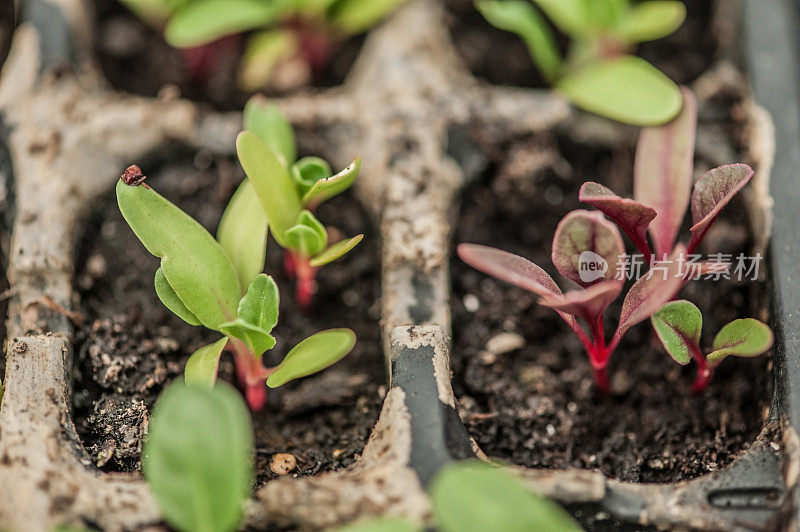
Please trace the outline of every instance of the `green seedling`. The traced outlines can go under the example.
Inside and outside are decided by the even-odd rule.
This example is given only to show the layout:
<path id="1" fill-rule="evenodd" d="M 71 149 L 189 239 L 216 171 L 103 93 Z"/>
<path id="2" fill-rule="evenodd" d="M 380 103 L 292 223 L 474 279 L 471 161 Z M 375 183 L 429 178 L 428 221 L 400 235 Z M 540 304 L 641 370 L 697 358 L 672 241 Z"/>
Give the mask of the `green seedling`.
<path id="1" fill-rule="evenodd" d="M 355 335 L 350 329 L 333 329 L 320 332 L 301 342 L 290 351 L 278 366 L 264 368 L 261 357 L 277 343 L 271 332 L 278 322 L 279 302 L 278 287 L 271 277 L 263 273 L 267 232 L 266 219 L 246 195 L 248 184 L 244 182 L 226 210 L 217 239 L 196 221 L 145 183 L 145 177 L 137 165 L 128 168 L 116 186 L 118 205 L 125 220 L 150 253 L 161 259 L 154 281 L 156 294 L 166 307 L 190 325 L 202 326 L 223 334 L 222 338 L 195 351 L 186 362 L 185 381 L 191 385 L 211 386 L 216 380 L 220 357 L 225 348 L 233 353 L 239 379 L 251 408 L 258 411 L 266 402 L 266 388 L 279 386 L 291 380 L 317 372 L 336 362 L 349 353 L 355 343 Z"/>
<path id="2" fill-rule="evenodd" d="M 285 265 L 288 273 L 296 278 L 296 302 L 303 311 L 309 311 L 316 288 L 316 273 L 318 268 L 343 256 L 355 247 L 363 238 L 362 234 L 330 244 L 327 229 L 312 213 L 321 203 L 345 191 L 352 185 L 360 169 L 361 161 L 358 157 L 345 169 L 334 175 L 329 164 L 319 157 L 304 157 L 297 160 L 294 134 L 291 126 L 277 108 L 260 97 L 253 97 L 246 106 L 244 113 L 244 131 L 238 135 L 236 144 L 238 156 L 250 183 L 241 191 L 242 201 L 250 205 L 259 202 L 269 221 L 270 231 L 276 241 L 285 251 Z"/>
<path id="3" fill-rule="evenodd" d="M 512 472 L 491 465 L 475 461 L 466 461 L 447 465 L 435 477 L 429 489 L 437 531 L 446 532 L 525 531 L 550 532 L 573 532 L 583 530 L 558 504 L 531 492 Z M 336 532 L 420 532 L 427 529 L 419 525 L 399 518 L 352 524 Z"/>
<path id="4" fill-rule="evenodd" d="M 726 325 L 719 331 L 714 339 L 711 352 L 704 356 L 700 346 L 702 326 L 702 314 L 694 304 L 685 300 L 677 300 L 667 304 L 651 317 L 651 323 L 667 353 L 677 362 L 683 365 L 688 364 L 690 360 L 694 360 L 697 368 L 693 389 L 695 393 L 702 392 L 707 386 L 716 368 L 727 356 L 746 357 L 756 357 L 768 351 L 773 343 L 773 333 L 766 324 L 751 318 L 734 320 Z"/>
<path id="5" fill-rule="evenodd" d="M 348 37 L 365 32 L 385 18 L 405 0 L 121 0 L 129 9 L 158 28 L 164 26 L 164 34 L 168 43 L 177 48 L 188 50 L 211 45 L 224 37 L 247 34 L 247 39 L 239 67 L 239 86 L 246 91 L 254 91 L 268 85 L 281 65 L 292 64 L 294 77 L 307 80 L 327 65 L 336 47 Z M 189 65 L 197 63 L 192 58 L 188 58 Z"/>
<path id="6" fill-rule="evenodd" d="M 685 4 L 676 0 L 649 0 L 638 2 L 627 0 L 476 0 L 476 6 L 490 24 L 500 29 L 518 34 L 524 41 L 534 62 L 547 81 L 576 105 L 591 112 L 622 122 L 638 125 L 658 125 L 671 120 L 681 108 L 681 96 L 677 86 L 647 61 L 629 53 L 637 43 L 659 39 L 673 33 L 683 22 L 686 16 Z M 565 57 L 559 52 L 554 34 L 542 14 L 561 32 L 569 37 L 569 48 Z"/>
<path id="7" fill-rule="evenodd" d="M 143 473 L 167 523 L 173 528 L 182 532 L 230 532 L 238 528 L 242 520 L 244 505 L 252 490 L 254 455 L 254 438 L 249 413 L 238 393 L 227 384 L 221 383 L 213 387 L 192 387 L 178 381 L 169 385 L 156 402 L 142 456 Z"/>

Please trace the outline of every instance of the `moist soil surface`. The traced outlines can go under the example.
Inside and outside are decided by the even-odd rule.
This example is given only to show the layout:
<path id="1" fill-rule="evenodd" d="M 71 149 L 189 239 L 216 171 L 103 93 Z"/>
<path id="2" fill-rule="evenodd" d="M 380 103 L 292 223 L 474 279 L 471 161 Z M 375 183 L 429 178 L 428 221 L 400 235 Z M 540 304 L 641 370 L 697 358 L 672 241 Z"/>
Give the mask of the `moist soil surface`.
<path id="1" fill-rule="evenodd" d="M 488 455 L 530 467 L 598 469 L 610 477 L 639 482 L 669 482 L 695 477 L 725 466 L 753 442 L 763 426 L 771 397 L 770 358 L 728 359 L 721 364 L 709 388 L 701 395 L 691 394 L 694 366 L 682 367 L 669 358 L 657 342 L 647 322 L 631 328 L 610 363 L 612 394 L 601 397 L 593 386 L 593 372 L 578 340 L 555 312 L 537 304 L 537 296 L 477 272 L 456 258 L 453 263 L 453 355 L 454 389 L 468 430 Z M 552 236 L 560 219 L 572 209 L 587 207 L 576 200 L 581 182 L 598 179 L 621 195 L 630 197 L 634 146 L 625 144 L 612 150 L 574 142 L 565 134 L 546 141 L 521 141 L 506 148 L 507 160 L 486 172 L 489 177 L 466 191 L 454 241 L 489 245 L 525 256 L 545 269 L 565 290 L 576 288 L 557 274 L 550 258 Z M 694 302 L 704 313 L 702 346 L 709 348 L 715 333 L 725 324 L 736 318 L 755 317 L 767 321 L 764 284 L 756 281 L 702 280 L 689 283 L 679 296 Z M 737 198 L 725 209 L 701 247 L 700 253 L 752 254 L 753 244 L 741 198 Z M 620 312 L 622 297 L 606 311 L 606 334 L 610 337 Z M 706 102 L 703 114 L 713 116 L 723 111 L 731 102 Z M 701 156 L 696 157 L 696 176 L 713 166 Z M 688 240 L 688 223 L 679 239 Z M 557 161 L 542 167 L 541 158 Z"/>
<path id="2" fill-rule="evenodd" d="M 163 387 L 176 378 L 181 378 L 185 360 L 194 350 L 218 337 L 214 332 L 188 325 L 172 314 L 157 300 L 152 281 L 159 260 L 149 255 L 121 217 L 111 189 L 87 225 L 80 252 L 82 259 L 77 276 L 84 324 L 78 328 L 74 369 L 74 411 L 78 432 L 91 458 L 105 471 L 138 471 L 141 447 L 152 406 Z M 358 344 L 348 356 L 324 372 L 270 391 L 268 404 L 261 412 L 253 413 L 257 456 L 257 484 L 274 477 L 269 465 L 275 453 L 293 453 L 298 467 L 289 474 L 306 475 L 347 466 L 358 457 L 377 418 L 385 389 L 385 376 L 379 342 L 378 307 L 379 268 L 377 243 L 364 211 L 348 193 L 319 206 L 318 215 L 335 235 L 367 234 L 363 243 L 352 254 L 319 270 L 319 287 L 312 315 L 302 315 L 294 307 L 293 282 L 282 273 L 282 251 L 270 240 L 266 271 L 275 277 L 281 292 L 280 319 L 274 333 L 279 343 L 264 358 L 272 366 L 296 343 L 321 329 L 348 326 L 358 335 Z M 214 233 L 226 202 L 244 175 L 238 165 L 227 159 L 214 159 L 202 153 L 184 155 L 167 164 L 154 165 L 147 182 Z M 235 382 L 232 358 L 223 353 L 220 377 Z"/>
<path id="3" fill-rule="evenodd" d="M 241 110 L 249 95 L 237 89 L 236 79 L 239 62 L 247 35 L 225 38 L 204 49 L 205 58 L 200 69 L 188 69 L 185 53 L 168 45 L 160 30 L 136 17 L 117 0 L 94 0 L 96 34 L 94 46 L 102 71 L 114 87 L 127 92 L 153 97 L 166 86 L 176 86 L 184 97 L 208 103 L 219 109 Z M 363 36 L 356 36 L 338 44 L 326 65 L 312 74 L 310 82 L 314 87 L 329 87 L 341 84 L 355 59 L 363 42 Z M 274 94 L 289 89 L 294 84 L 287 81 L 296 71 L 284 68 L 282 77 L 286 82 L 266 91 Z"/>

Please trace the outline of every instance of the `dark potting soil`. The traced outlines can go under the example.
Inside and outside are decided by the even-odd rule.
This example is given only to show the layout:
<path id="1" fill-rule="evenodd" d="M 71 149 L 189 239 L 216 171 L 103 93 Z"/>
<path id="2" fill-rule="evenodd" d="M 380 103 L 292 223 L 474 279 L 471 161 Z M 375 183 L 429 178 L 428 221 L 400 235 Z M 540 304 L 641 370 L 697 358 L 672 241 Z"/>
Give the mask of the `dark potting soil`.
<path id="1" fill-rule="evenodd" d="M 237 36 L 223 39 L 220 45 L 214 47 L 214 53 L 218 54 L 213 61 L 213 72 L 202 79 L 193 78 L 186 65 L 182 52 L 166 43 L 161 31 L 137 18 L 117 0 L 93 0 L 96 20 L 95 49 L 102 71 L 114 87 L 123 91 L 146 96 L 155 96 L 167 85 L 177 86 L 181 95 L 192 100 L 206 102 L 222 110 L 240 110 L 249 96 L 238 89 L 236 82 L 237 70 L 246 36 Z M 328 87 L 340 85 L 356 58 L 363 42 L 363 36 L 356 36 L 345 41 L 336 48 L 330 61 L 323 70 L 315 74 L 311 84 L 316 87 Z"/>
<path id="2" fill-rule="evenodd" d="M 647 322 L 632 328 L 612 358 L 610 369 L 613 392 L 608 398 L 598 395 L 593 384 L 593 372 L 579 341 L 553 310 L 537 305 L 537 296 L 479 273 L 456 258 L 453 263 L 453 355 L 454 387 L 468 431 L 488 455 L 533 468 L 595 468 L 612 477 L 637 482 L 671 482 L 695 477 L 727 465 L 754 441 L 763 426 L 771 398 L 770 358 L 730 359 L 721 364 L 708 390 L 700 396 L 691 394 L 694 366 L 682 367 L 670 359 L 656 341 Z M 565 289 L 572 288 L 556 272 L 550 260 L 552 234 L 561 218 L 574 208 L 588 208 L 576 200 L 581 182 L 594 179 L 629 197 L 631 193 L 634 145 L 623 145 L 611 150 L 571 141 L 566 135 L 548 139 L 524 139 L 509 145 L 502 156 L 517 161 L 506 165 L 500 157 L 484 178 L 465 193 L 454 241 L 489 245 L 520 254 L 543 267 Z M 702 346 L 709 347 L 717 330 L 733 319 L 752 316 L 768 322 L 763 281 L 701 281 L 691 282 L 679 295 L 694 302 L 704 313 Z M 724 211 L 700 248 L 702 253 L 752 254 L 753 241 L 741 198 L 737 197 Z M 706 101 L 700 109 L 701 122 L 711 131 L 738 131 L 730 110 L 736 108 L 736 101 Z M 542 156 L 558 162 L 534 173 L 528 172 L 520 152 L 540 161 Z M 623 296 L 606 312 L 606 334 L 616 325 Z M 700 155 L 695 159 L 696 176 L 714 165 Z M 720 117 L 726 128 L 714 127 L 709 117 Z M 732 141 L 723 135 L 715 140 L 724 146 Z M 688 222 L 680 239 L 688 240 Z"/>
<path id="3" fill-rule="evenodd" d="M 158 300 L 153 289 L 153 276 L 159 261 L 148 254 L 121 217 L 111 188 L 87 225 L 81 248 L 77 280 L 85 323 L 77 332 L 74 369 L 74 420 L 89 456 L 105 471 L 138 471 L 141 447 L 153 403 L 164 386 L 181 375 L 188 354 L 218 337 L 215 333 L 188 325 L 169 312 Z M 293 284 L 281 271 L 282 253 L 272 240 L 268 246 L 267 272 L 275 277 L 281 292 L 281 314 L 275 333 L 278 343 L 265 357 L 271 365 L 302 339 L 322 329 L 346 326 L 355 330 L 359 340 L 353 352 L 328 370 L 270 392 L 268 405 L 260 412 L 253 413 L 257 454 L 257 483 L 261 483 L 275 476 L 268 467 L 274 453 L 291 453 L 297 460 L 297 468 L 292 474 L 306 475 L 350 465 L 362 449 L 378 415 L 384 392 L 385 376 L 379 342 L 378 309 L 379 264 L 376 238 L 363 211 L 352 197 L 346 194 L 319 206 L 318 215 L 332 231 L 348 235 L 366 233 L 365 241 L 350 255 L 321 269 L 313 314 L 305 317 L 294 308 Z M 176 162 L 144 168 L 149 183 L 214 233 L 227 200 L 244 175 L 238 166 L 225 158 L 216 160 L 202 154 L 177 158 Z M 232 359 L 223 353 L 220 377 L 235 382 Z"/>
<path id="4" fill-rule="evenodd" d="M 527 87 L 547 87 L 547 83 L 533 64 L 526 46 L 517 35 L 497 29 L 490 25 L 475 8 L 472 0 L 447 0 L 448 23 L 453 41 L 466 64 L 475 75 L 494 84 Z M 709 37 L 709 29 L 712 23 L 714 3 L 707 0 L 684 0 L 687 10 L 687 19 L 676 32 L 660 40 L 641 44 L 637 51 L 638 55 L 656 65 L 671 79 L 680 84 L 685 84 L 695 79 L 711 65 L 715 56 L 715 39 Z M 568 40 L 553 28 L 563 55 L 568 47 Z"/>

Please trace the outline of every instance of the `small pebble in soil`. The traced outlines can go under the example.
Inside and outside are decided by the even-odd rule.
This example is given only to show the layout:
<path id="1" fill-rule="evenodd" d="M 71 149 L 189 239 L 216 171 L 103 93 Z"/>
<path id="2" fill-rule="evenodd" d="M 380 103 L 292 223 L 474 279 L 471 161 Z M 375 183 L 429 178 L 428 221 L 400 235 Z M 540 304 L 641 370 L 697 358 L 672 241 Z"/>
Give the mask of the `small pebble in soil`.
<path id="1" fill-rule="evenodd" d="M 478 298 L 473 294 L 468 294 L 464 296 L 463 301 L 464 308 L 469 312 L 473 313 L 479 310 L 480 306 L 480 302 Z"/>
<path id="2" fill-rule="evenodd" d="M 511 332 L 504 332 L 491 337 L 486 344 L 486 352 L 496 355 L 500 355 L 512 352 L 522 348 L 526 345 L 525 339 L 519 334 Z"/>
<path id="3" fill-rule="evenodd" d="M 297 461 L 294 455 L 287 453 L 276 453 L 273 457 L 270 463 L 270 470 L 277 475 L 285 475 L 296 469 L 297 465 Z"/>

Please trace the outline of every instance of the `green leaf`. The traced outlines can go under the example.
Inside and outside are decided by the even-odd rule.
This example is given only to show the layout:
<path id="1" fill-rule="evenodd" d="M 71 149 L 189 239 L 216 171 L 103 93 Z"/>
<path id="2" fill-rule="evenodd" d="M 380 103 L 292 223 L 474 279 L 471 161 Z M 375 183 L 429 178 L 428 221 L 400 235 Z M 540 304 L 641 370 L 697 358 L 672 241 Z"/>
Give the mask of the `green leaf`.
<path id="1" fill-rule="evenodd" d="M 195 0 L 176 12 L 170 20 L 164 31 L 165 38 L 170 45 L 181 48 L 194 47 L 208 43 L 225 36 L 258 28 L 273 22 L 286 13 L 288 1 L 265 2 L 261 0 Z"/>
<path id="2" fill-rule="evenodd" d="M 378 23 L 407 0 L 340 0 L 333 3 L 328 11 L 328 19 L 331 25 L 350 35 L 364 32 Z"/>
<path id="3" fill-rule="evenodd" d="M 120 0 L 121 3 L 138 17 L 146 21 L 153 26 L 160 26 L 172 14 L 173 10 L 167 0 Z"/>
<path id="4" fill-rule="evenodd" d="M 255 134 L 249 131 L 242 131 L 237 138 L 237 153 L 240 161 L 255 191 L 268 218 L 271 233 L 281 247 L 288 249 L 291 245 L 291 241 L 286 234 L 287 230 L 295 226 L 302 210 L 302 206 L 299 195 L 286 167 L 281 160 L 269 146 Z"/>
<path id="5" fill-rule="evenodd" d="M 213 343 L 202 347 L 195 351 L 187 360 L 184 375 L 184 380 L 187 385 L 196 385 L 212 387 L 216 381 L 218 372 L 219 362 L 221 355 L 228 342 L 228 338 L 224 337 Z"/>
<path id="6" fill-rule="evenodd" d="M 313 267 L 319 267 L 339 259 L 355 247 L 363 238 L 364 234 L 360 234 L 352 238 L 340 241 L 332 245 L 324 251 L 311 259 L 309 264 Z"/>
<path id="7" fill-rule="evenodd" d="M 253 133 L 270 147 L 274 153 L 280 156 L 287 167 L 296 160 L 296 142 L 293 128 L 275 104 L 270 102 L 262 96 L 257 95 L 250 98 L 246 104 L 243 114 L 244 129 Z"/>
<path id="8" fill-rule="evenodd" d="M 278 322 L 279 306 L 279 293 L 277 285 L 272 277 L 262 273 L 255 277 L 249 287 L 246 294 L 239 303 L 237 319 L 220 326 L 223 333 L 242 339 L 254 355 L 259 356 L 275 345 L 276 340 L 270 333 Z"/>
<path id="9" fill-rule="evenodd" d="M 305 195 L 313 186 L 316 183 L 331 176 L 331 167 L 325 160 L 319 157 L 311 156 L 302 158 L 293 164 L 290 169 L 290 173 L 296 185 L 301 196 Z"/>
<path id="10" fill-rule="evenodd" d="M 562 65 L 562 60 L 553 35 L 546 22 L 527 0 L 481 0 L 475 3 L 477 8 L 488 22 L 497 28 L 517 34 L 523 39 L 533 60 L 546 79 L 551 82 L 558 78 Z"/>
<path id="11" fill-rule="evenodd" d="M 580 527 L 561 507 L 545 498 L 534 494 L 517 479 L 507 472 L 479 462 L 463 462 L 446 465 L 435 477 L 429 489 L 435 515 L 441 532 L 483 532 L 487 530 L 553 532 L 580 531 Z"/>
<path id="12" fill-rule="evenodd" d="M 611 60 L 589 64 L 562 78 L 555 87 L 578 106 L 588 111 L 625 123 L 636 125 L 660 125 L 672 119 L 681 109 L 682 97 L 678 86 L 658 70 L 643 59 L 633 56 L 624 56 Z"/>
<path id="13" fill-rule="evenodd" d="M 184 304 L 167 280 L 160 266 L 156 272 L 154 282 L 156 294 L 166 307 L 184 321 L 191 325 L 202 325 L 199 320 Z"/>
<path id="14" fill-rule="evenodd" d="M 317 180 L 305 193 L 301 192 L 303 204 L 309 208 L 315 208 L 325 201 L 347 190 L 351 186 L 358 175 L 361 167 L 361 159 L 356 157 L 351 164 L 337 174 L 330 176 L 330 169 L 328 169 L 328 175 L 323 179 Z"/>
<path id="15" fill-rule="evenodd" d="M 237 275 L 231 262 L 226 253 L 213 237 L 197 222 L 147 185 L 131 186 L 119 180 L 116 187 L 117 200 L 123 217 L 151 254 L 161 258 L 161 269 L 169 284 L 188 310 L 206 327 L 213 329 L 235 317 L 240 291 Z"/>
<path id="16" fill-rule="evenodd" d="M 727 356 L 748 357 L 754 357 L 762 354 L 771 348 L 773 344 L 773 333 L 767 325 L 755 319 L 749 318 L 734 320 L 722 328 L 714 339 L 713 350 L 707 357 L 709 362 L 718 362 Z"/>
<path id="17" fill-rule="evenodd" d="M 229 336 L 242 340 L 254 357 L 259 357 L 266 351 L 274 347 L 276 341 L 274 337 L 267 331 L 246 321 L 241 318 L 237 318 L 220 326 L 220 331 Z"/>
<path id="18" fill-rule="evenodd" d="M 683 300 L 678 300 L 666 304 L 657 312 L 650 317 L 652 325 L 668 354 L 677 362 L 683 365 L 687 364 L 692 358 L 692 353 L 701 351 L 699 345 L 702 326 L 702 315 L 699 309 L 689 301 Z"/>
<path id="19" fill-rule="evenodd" d="M 228 255 L 234 265 L 240 285 L 243 289 L 248 286 L 252 279 L 264 270 L 267 241 L 268 221 L 258 197 L 248 179 L 245 178 L 233 195 L 224 212 L 217 231 L 217 240 Z"/>
<path id="20" fill-rule="evenodd" d="M 275 70 L 278 65 L 296 55 L 300 45 L 295 34 L 287 30 L 269 30 L 257 33 L 249 38 L 242 56 L 238 74 L 238 84 L 240 89 L 245 92 L 253 92 L 264 88 L 268 85 Z"/>
<path id="21" fill-rule="evenodd" d="M 592 13 L 590 7 L 590 3 L 602 0 L 533 0 L 555 25 L 563 32 L 571 36 L 580 36 L 591 32 L 597 28 L 599 22 L 592 18 Z"/>
<path id="22" fill-rule="evenodd" d="M 612 27 L 616 25 L 622 17 L 629 9 L 628 2 L 624 0 L 589 0 L 584 3 L 587 18 L 592 21 L 595 29 L 604 29 Z"/>
<path id="23" fill-rule="evenodd" d="M 246 294 L 241 300 L 238 309 L 238 316 L 247 322 L 257 326 L 267 331 L 271 331 L 277 324 L 279 312 L 279 291 L 277 285 L 272 277 L 262 273 L 255 277 L 251 283 Z"/>
<path id="24" fill-rule="evenodd" d="M 370 520 L 352 524 L 334 530 L 334 532 L 420 532 L 424 529 L 420 526 L 398 518 L 393 519 L 389 518 L 385 519 Z"/>
<path id="25" fill-rule="evenodd" d="M 355 333 L 349 329 L 331 329 L 317 333 L 302 341 L 289 352 L 273 374 L 267 380 L 267 387 L 274 388 L 280 386 L 291 380 L 306 376 L 322 370 L 337 362 L 351 351 L 356 341 Z"/>
<path id="26" fill-rule="evenodd" d="M 250 493 L 253 474 L 254 448 L 252 428 L 248 411 L 238 392 L 227 384 L 219 383 L 212 388 L 200 386 L 186 386 L 177 380 L 160 395 L 155 407 L 143 453 L 143 472 L 167 522 L 173 527 L 184 532 L 231 532 L 237 528 L 242 518 L 244 504 Z"/>
<path id="27" fill-rule="evenodd" d="M 285 232 L 289 242 L 289 248 L 299 251 L 303 255 L 308 257 L 313 256 L 323 251 L 327 244 L 327 232 L 323 225 L 314 216 L 309 210 L 303 210 L 298 218 L 297 224 Z"/>
<path id="28" fill-rule="evenodd" d="M 674 0 L 652 0 L 637 3 L 633 5 L 626 15 L 624 15 L 615 29 L 614 33 L 629 43 L 645 42 L 662 38 L 676 31 L 683 23 L 686 17 L 686 8 L 682 1 Z"/>

